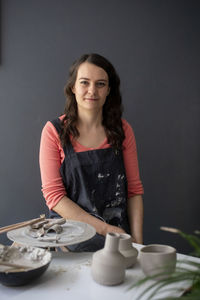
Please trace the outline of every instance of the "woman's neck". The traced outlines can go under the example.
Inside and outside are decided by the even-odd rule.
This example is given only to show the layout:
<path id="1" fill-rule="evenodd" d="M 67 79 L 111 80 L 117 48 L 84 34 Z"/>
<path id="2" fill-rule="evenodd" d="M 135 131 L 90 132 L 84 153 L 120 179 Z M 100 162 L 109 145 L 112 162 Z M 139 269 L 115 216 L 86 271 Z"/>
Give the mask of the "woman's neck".
<path id="1" fill-rule="evenodd" d="M 102 124 L 102 112 L 100 111 L 97 113 L 89 111 L 80 111 L 82 112 L 78 114 L 78 119 L 77 128 L 79 132 L 79 136 L 78 136 L 77 140 L 81 145 L 86 147 L 89 148 L 98 148 L 104 141 L 106 137 L 105 129 L 104 128 Z"/>
<path id="2" fill-rule="evenodd" d="M 80 128 L 90 129 L 95 128 L 102 127 L 102 111 L 96 111 L 98 112 L 90 111 L 80 111 L 82 112 L 78 112 L 78 124 L 77 124 L 79 128 L 82 127 Z"/>

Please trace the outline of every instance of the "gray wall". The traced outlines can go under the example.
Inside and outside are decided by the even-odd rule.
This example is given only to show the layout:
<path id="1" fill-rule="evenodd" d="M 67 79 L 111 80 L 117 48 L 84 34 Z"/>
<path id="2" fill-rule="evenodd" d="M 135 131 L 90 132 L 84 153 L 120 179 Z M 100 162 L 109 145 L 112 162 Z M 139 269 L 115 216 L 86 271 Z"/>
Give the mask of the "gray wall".
<path id="1" fill-rule="evenodd" d="M 107 57 L 115 66 L 121 78 L 122 84 L 121 88 L 124 101 L 124 116 L 134 128 L 137 142 L 141 177 L 145 188 L 145 222 L 144 227 L 145 243 L 165 243 L 175 245 L 180 252 L 186 253 L 190 250 L 185 242 L 175 235 L 160 231 L 159 227 L 163 225 L 177 227 L 189 232 L 200 227 L 199 218 L 200 141 L 199 137 L 200 121 L 200 60 L 199 56 L 200 50 L 200 8 L 199 1 L 157 1 L 85 0 L 54 0 L 2 0 L 1 18 L 0 110 L 0 226 L 36 217 L 47 210 L 40 189 L 40 178 L 38 156 L 41 130 L 46 122 L 62 113 L 65 101 L 63 94 L 63 87 L 67 78 L 69 66 L 77 57 L 86 52 L 97 52 Z M 0 242 L 9 243 L 5 235 L 0 235 Z"/>

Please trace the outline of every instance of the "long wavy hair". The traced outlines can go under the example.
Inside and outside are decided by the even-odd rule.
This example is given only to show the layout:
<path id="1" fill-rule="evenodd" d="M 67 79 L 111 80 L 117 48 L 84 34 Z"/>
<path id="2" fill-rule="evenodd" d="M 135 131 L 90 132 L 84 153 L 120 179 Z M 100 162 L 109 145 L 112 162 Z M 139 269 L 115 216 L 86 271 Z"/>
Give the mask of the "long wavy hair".
<path id="1" fill-rule="evenodd" d="M 72 89 L 74 85 L 76 80 L 79 67 L 82 63 L 87 62 L 95 65 L 104 69 L 108 76 L 109 80 L 109 86 L 110 90 L 109 94 L 106 99 L 103 109 L 102 124 L 104 127 L 108 141 L 111 146 L 116 149 L 122 149 L 122 144 L 125 137 L 124 132 L 122 126 L 122 122 L 121 118 L 122 114 L 122 100 L 120 90 L 120 79 L 116 71 L 111 63 L 107 59 L 102 56 L 98 54 L 93 53 L 91 54 L 86 54 L 82 55 L 79 59 L 74 62 L 69 71 L 69 77 L 67 82 L 64 88 L 64 93 L 66 97 L 66 103 L 64 111 L 65 116 L 61 123 L 61 128 L 60 138 L 63 147 L 68 144 L 71 134 L 73 138 L 77 138 L 79 136 L 79 132 L 76 126 L 78 118 L 78 114 L 77 103 L 74 95 Z"/>

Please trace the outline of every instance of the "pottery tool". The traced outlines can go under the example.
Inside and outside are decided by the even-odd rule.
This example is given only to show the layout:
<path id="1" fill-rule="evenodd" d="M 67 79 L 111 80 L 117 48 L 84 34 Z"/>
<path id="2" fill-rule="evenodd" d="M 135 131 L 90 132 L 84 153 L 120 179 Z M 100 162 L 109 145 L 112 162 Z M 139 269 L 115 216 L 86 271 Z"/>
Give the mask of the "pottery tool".
<path id="1" fill-rule="evenodd" d="M 0 261 L 0 266 L 10 267 L 11 269 L 8 269 L 8 271 L 12 269 L 13 270 L 14 269 L 19 270 L 17 269 L 24 270 L 30 269 L 30 266 L 28 266 L 20 265 L 4 261 Z"/>
<path id="2" fill-rule="evenodd" d="M 40 222 L 45 219 L 45 215 L 43 214 L 42 216 L 41 214 L 39 218 L 38 218 L 26 221 L 14 224 L 3 227 L 0 228 L 0 234 L 3 233 L 16 229 L 21 228 L 26 226 L 36 224 L 34 223 Z"/>

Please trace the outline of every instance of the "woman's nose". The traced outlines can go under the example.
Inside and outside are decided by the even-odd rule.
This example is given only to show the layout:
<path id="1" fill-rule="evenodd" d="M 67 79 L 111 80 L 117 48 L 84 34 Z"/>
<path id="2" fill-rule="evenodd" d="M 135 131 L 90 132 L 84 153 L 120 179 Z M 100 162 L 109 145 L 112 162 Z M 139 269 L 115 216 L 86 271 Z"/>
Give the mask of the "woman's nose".
<path id="1" fill-rule="evenodd" d="M 96 88 L 95 84 L 90 84 L 88 88 L 88 92 L 91 94 L 95 94 L 96 92 Z"/>

